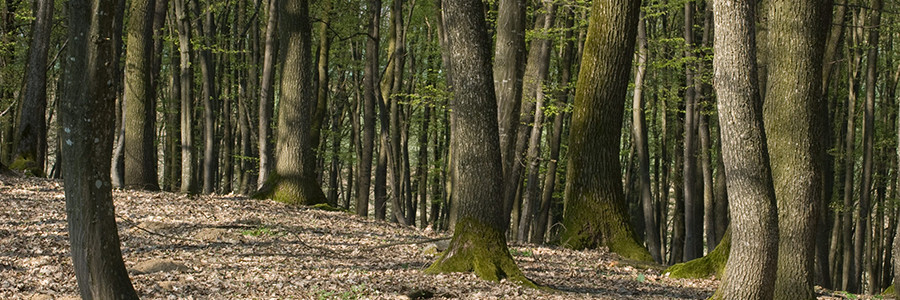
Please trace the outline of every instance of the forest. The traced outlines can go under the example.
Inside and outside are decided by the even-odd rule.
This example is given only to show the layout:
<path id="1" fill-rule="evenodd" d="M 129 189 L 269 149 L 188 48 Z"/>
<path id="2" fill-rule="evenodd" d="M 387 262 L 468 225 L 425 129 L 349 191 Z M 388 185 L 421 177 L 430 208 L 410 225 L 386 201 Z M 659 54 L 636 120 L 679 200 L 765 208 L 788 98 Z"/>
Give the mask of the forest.
<path id="1" fill-rule="evenodd" d="M 0 203 L 0 298 L 77 297 L 84 299 L 191 298 L 425 299 L 430 298 L 578 298 L 841 299 L 900 297 L 892 286 L 900 271 L 900 118 L 900 45 L 900 0 L 0 0 Z"/>

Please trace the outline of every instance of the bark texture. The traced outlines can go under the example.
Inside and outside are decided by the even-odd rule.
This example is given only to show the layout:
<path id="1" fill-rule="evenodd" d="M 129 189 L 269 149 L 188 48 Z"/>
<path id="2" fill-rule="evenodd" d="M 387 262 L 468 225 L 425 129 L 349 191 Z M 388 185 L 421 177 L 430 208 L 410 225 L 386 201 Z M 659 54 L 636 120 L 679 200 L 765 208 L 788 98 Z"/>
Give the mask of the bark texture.
<path id="1" fill-rule="evenodd" d="M 449 32 L 449 51 L 453 62 L 450 71 L 455 79 L 455 91 L 452 112 L 457 120 L 451 128 L 454 135 L 456 182 L 453 199 L 458 208 L 454 235 L 449 247 L 426 272 L 434 273 L 453 272 L 473 272 L 483 279 L 495 281 L 506 278 L 524 285 L 534 286 L 519 270 L 509 253 L 506 243 L 502 200 L 496 196 L 502 192 L 502 172 L 497 121 L 497 109 L 490 67 L 490 41 L 485 23 L 483 2 L 479 0 L 445 0 L 443 4 L 446 25 Z"/>
<path id="2" fill-rule="evenodd" d="M 130 9 L 125 66 L 124 107 L 125 137 L 125 147 L 124 151 L 125 169 L 124 186 L 128 188 L 152 190 L 158 190 L 157 167 L 155 141 L 156 102 L 153 84 L 153 27 L 155 0 L 136 0 L 131 2 Z"/>
<path id="3" fill-rule="evenodd" d="M 619 153 L 624 111 L 624 100 L 633 54 L 640 5 L 639 1 L 617 0 L 613 1 L 594 1 L 592 9 L 590 23 L 577 85 L 570 138 L 568 170 L 563 224 L 566 229 L 561 240 L 566 247 L 577 249 L 594 248 L 604 246 L 626 258 L 649 261 L 653 259 L 647 249 L 640 244 L 629 220 L 622 186 Z"/>
<path id="4" fill-rule="evenodd" d="M 25 93 L 21 108 L 15 136 L 16 150 L 13 159 L 13 164 L 20 162 L 27 172 L 36 176 L 44 176 L 44 168 L 47 152 L 47 126 L 46 122 L 47 98 L 47 64 L 54 5 L 54 1 L 50 0 L 35 1 L 36 5 L 34 12 L 35 20 L 33 24 L 32 38 L 29 50 L 28 67 L 26 71 Z"/>
<path id="5" fill-rule="evenodd" d="M 718 0 L 714 2 L 715 22 L 715 36 L 714 81 L 717 94 L 722 138 L 722 151 L 725 167 L 730 211 L 739 213 L 732 214 L 732 243 L 739 246 L 733 247 L 728 260 L 724 277 L 713 299 L 772 299 L 775 279 L 778 240 L 775 196 L 762 117 L 762 106 L 757 75 L 755 41 L 755 1 L 743 0 Z"/>
<path id="6" fill-rule="evenodd" d="M 767 94 L 764 109 L 764 116 L 773 177 L 778 206 L 779 244 L 777 277 L 775 287 L 775 299 L 812 299 L 816 297 L 813 289 L 814 281 L 815 244 L 818 210 L 822 207 L 826 149 L 824 137 L 826 124 L 820 122 L 822 114 L 827 114 L 827 101 L 820 96 L 824 46 L 826 29 L 830 20 L 831 0 L 790 1 L 782 0 L 770 0 L 769 5 L 768 59 Z"/>
<path id="7" fill-rule="evenodd" d="M 69 47 L 63 68 L 59 137 L 63 141 L 61 157 L 65 166 L 62 170 L 65 181 L 66 206 L 71 253 L 74 263 L 76 278 L 82 299 L 138 299 L 127 273 L 122 257 L 115 218 L 110 178 L 115 99 L 114 69 L 110 67 L 115 54 L 112 32 L 115 15 L 115 1 L 107 0 L 90 1 L 86 0 L 74 0 L 67 2 Z"/>

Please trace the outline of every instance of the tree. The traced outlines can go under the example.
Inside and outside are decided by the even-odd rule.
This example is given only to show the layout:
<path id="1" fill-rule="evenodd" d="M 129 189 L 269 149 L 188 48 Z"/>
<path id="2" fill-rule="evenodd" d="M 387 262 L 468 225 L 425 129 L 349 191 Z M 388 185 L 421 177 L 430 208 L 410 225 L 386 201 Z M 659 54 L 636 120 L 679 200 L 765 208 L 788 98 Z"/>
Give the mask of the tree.
<path id="1" fill-rule="evenodd" d="M 779 242 L 777 279 L 775 285 L 775 299 L 814 299 L 814 280 L 815 242 L 818 212 L 824 200 L 823 188 L 825 167 L 825 124 L 821 116 L 827 113 L 827 104 L 821 96 L 822 59 L 825 47 L 826 29 L 830 21 L 831 13 L 831 0 L 807 1 L 770 0 L 769 4 L 768 59 L 767 94 L 764 109 L 764 118 L 778 210 Z"/>
<path id="2" fill-rule="evenodd" d="M 316 160 L 310 138 L 312 112 L 315 108 L 317 100 L 312 87 L 313 69 L 311 54 L 311 30 L 307 0 L 287 0 L 278 2 L 279 12 L 284 14 L 278 27 L 285 50 L 282 60 L 283 70 L 281 78 L 281 99 L 279 103 L 275 173 L 269 178 L 268 187 L 261 190 L 256 197 L 263 197 L 290 204 L 311 205 L 326 203 L 327 199 L 316 180 L 315 169 Z"/>
<path id="3" fill-rule="evenodd" d="M 647 124 L 644 109 L 643 86 L 647 63 L 647 40 L 644 16 L 641 12 L 637 35 L 638 51 L 637 55 L 638 59 L 634 82 L 635 86 L 633 95 L 632 112 L 633 136 L 639 163 L 639 172 L 641 195 L 641 202 L 645 226 L 646 243 L 651 255 L 656 262 L 660 263 L 664 260 L 661 254 L 660 239 L 656 217 L 655 206 L 651 191 L 649 149 Z"/>
<path id="4" fill-rule="evenodd" d="M 453 197 L 458 209 L 455 230 L 449 247 L 426 272 L 432 273 L 455 272 L 473 272 L 483 279 L 495 281 L 505 278 L 526 285 L 534 286 L 519 270 L 509 253 L 505 236 L 506 225 L 501 215 L 503 211 L 503 201 L 498 198 L 503 188 L 497 117 L 497 107 L 491 73 L 490 42 L 485 22 L 483 2 L 479 0 L 446 0 L 443 4 L 443 16 L 449 36 L 449 50 L 452 60 L 450 71 L 454 79 L 454 95 L 452 112 L 456 119 L 451 128 L 455 143 L 451 146 L 455 154 L 456 184 Z"/>
<path id="5" fill-rule="evenodd" d="M 594 248 L 604 246 L 626 258 L 649 261 L 653 259 L 648 250 L 639 243 L 628 216 L 622 186 L 619 152 L 624 110 L 624 100 L 633 54 L 640 5 L 639 1 L 618 0 L 614 1 L 594 1 L 592 9 L 590 22 L 575 95 L 573 118 L 570 137 L 568 169 L 563 223 L 566 230 L 561 239 L 564 246 L 574 249 Z"/>
<path id="6" fill-rule="evenodd" d="M 722 137 L 722 152 L 725 168 L 730 209 L 732 213 L 732 245 L 741 245 L 732 248 L 726 266 L 725 275 L 713 299 L 771 299 L 775 278 L 778 241 L 775 196 L 762 117 L 762 105 L 757 75 L 755 42 L 755 1 L 739 0 L 716 0 L 714 4 L 715 17 L 714 68 L 714 83 L 717 95 Z"/>
<path id="7" fill-rule="evenodd" d="M 367 4 L 367 8 L 370 18 L 368 27 L 369 33 L 366 44 L 366 59 L 363 83 L 364 94 L 362 103 L 363 109 L 363 125 L 360 156 L 358 170 L 356 211 L 357 215 L 364 216 L 368 215 L 372 169 L 372 165 L 375 135 L 375 127 L 376 81 L 378 69 L 379 31 L 381 0 L 370 0 Z"/>
<path id="8" fill-rule="evenodd" d="M 47 126 L 46 122 L 47 98 L 47 63 L 53 17 L 54 1 L 50 0 L 36 1 L 34 27 L 29 52 L 29 59 L 25 85 L 25 93 L 20 112 L 18 123 L 16 127 L 15 148 L 16 152 L 12 160 L 15 166 L 26 170 L 30 173 L 40 177 L 44 175 L 44 168 L 47 152 Z"/>
<path id="9" fill-rule="evenodd" d="M 177 20 L 179 47 L 181 92 L 180 110 L 181 116 L 180 120 L 181 130 L 181 184 L 180 191 L 183 193 L 195 193 L 197 187 L 194 174 L 195 154 L 193 143 L 193 72 L 191 54 L 191 27 L 189 15 L 185 1 L 189 0 L 174 0 L 173 4 Z"/>
<path id="10" fill-rule="evenodd" d="M 276 40 L 278 20 L 278 10 L 276 6 L 276 0 L 259 0 L 262 1 L 268 1 L 268 15 L 266 29 L 264 54 L 262 68 L 262 76 L 260 84 L 259 112 L 258 125 L 258 144 L 259 168 L 257 186 L 260 190 L 264 187 L 269 175 L 273 159 L 272 146 L 272 121 L 274 106 L 274 89 L 276 46 Z"/>
<path id="11" fill-rule="evenodd" d="M 127 41 L 127 48 L 125 64 L 125 95 L 124 99 L 125 145 L 124 153 L 125 169 L 124 186 L 130 188 L 153 190 L 158 190 L 156 150 L 155 144 L 156 104 L 156 93 L 153 86 L 154 75 L 152 71 L 154 47 L 153 32 L 154 10 L 156 0 L 137 0 L 131 2 Z"/>
<path id="12" fill-rule="evenodd" d="M 61 96 L 59 137 L 63 142 L 61 157 L 65 166 L 62 171 L 65 179 L 66 208 L 71 249 L 77 281 L 82 299 L 138 299 L 137 295 L 129 279 L 121 254 L 111 190 L 110 174 L 115 100 L 116 90 L 113 77 L 116 72 L 111 66 L 115 53 L 112 35 L 116 16 L 114 0 L 87 1 L 83 0 L 68 1 L 68 31 L 69 43 L 62 81 L 63 92 Z"/>

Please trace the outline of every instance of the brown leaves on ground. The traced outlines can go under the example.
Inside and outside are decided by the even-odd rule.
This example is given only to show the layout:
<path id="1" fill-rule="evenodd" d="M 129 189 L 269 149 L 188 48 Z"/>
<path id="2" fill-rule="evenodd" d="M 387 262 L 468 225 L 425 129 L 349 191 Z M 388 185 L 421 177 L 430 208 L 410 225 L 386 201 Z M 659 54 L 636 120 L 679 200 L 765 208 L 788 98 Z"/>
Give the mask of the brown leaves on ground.
<path id="1" fill-rule="evenodd" d="M 556 291 L 533 290 L 505 282 L 486 282 L 468 274 L 425 275 L 422 271 L 437 257 L 432 243 L 413 243 L 440 238 L 447 235 L 362 218 L 345 213 L 294 207 L 270 201 L 251 200 L 241 196 L 207 196 L 195 197 L 163 192 L 115 191 L 114 195 L 124 258 L 139 296 L 146 299 L 403 299 L 419 297 L 482 299 L 564 299 L 587 298 L 611 299 L 701 299 L 710 296 L 717 282 L 712 280 L 676 280 L 660 275 L 658 270 L 630 266 L 603 250 L 581 251 L 530 245 L 511 246 L 511 252 L 524 273 L 537 283 L 551 287 Z M 77 289 L 68 246 L 64 196 L 60 181 L 0 177 L 0 299 L 55 299 L 77 298 Z"/>

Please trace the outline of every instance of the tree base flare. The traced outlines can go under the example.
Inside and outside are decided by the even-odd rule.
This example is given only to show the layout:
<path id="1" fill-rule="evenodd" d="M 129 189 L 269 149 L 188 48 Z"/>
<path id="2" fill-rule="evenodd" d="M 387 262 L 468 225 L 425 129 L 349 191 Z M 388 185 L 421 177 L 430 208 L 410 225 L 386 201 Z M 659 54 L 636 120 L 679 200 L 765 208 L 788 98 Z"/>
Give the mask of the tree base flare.
<path id="1" fill-rule="evenodd" d="M 616 225 L 616 221 L 602 218 L 598 218 L 587 213 L 583 213 L 580 215 L 568 218 L 564 222 L 567 228 L 580 228 L 576 230 L 571 229 L 564 232 L 561 238 L 563 247 L 575 250 L 591 249 L 604 246 L 608 247 L 609 251 L 617 254 L 627 259 L 638 261 L 650 262 L 654 261 L 649 251 L 636 240 L 632 231 L 628 226 Z"/>
<path id="2" fill-rule="evenodd" d="M 472 272 L 481 279 L 492 281 L 509 280 L 523 286 L 534 288 L 541 288 L 524 276 L 515 263 L 505 242 L 505 238 L 502 233 L 490 227 L 473 220 L 461 220 L 457 225 L 454 236 L 450 243 L 449 248 L 440 255 L 436 262 L 424 271 L 429 274 L 434 274 L 456 272 Z"/>
<path id="3" fill-rule="evenodd" d="M 731 235 L 729 230 L 714 250 L 705 256 L 687 262 L 676 264 L 666 269 L 662 274 L 667 274 L 671 278 L 693 278 L 698 279 L 710 277 L 714 275 L 719 278 L 722 278 L 730 252 L 731 240 Z"/>
<path id="4" fill-rule="evenodd" d="M 327 204 L 327 198 L 320 187 L 310 178 L 305 178 L 297 176 L 285 177 L 276 174 L 272 174 L 261 189 L 252 195 L 251 197 L 259 200 L 268 199 L 292 205 L 299 205 L 312 206 L 320 204 Z"/>

